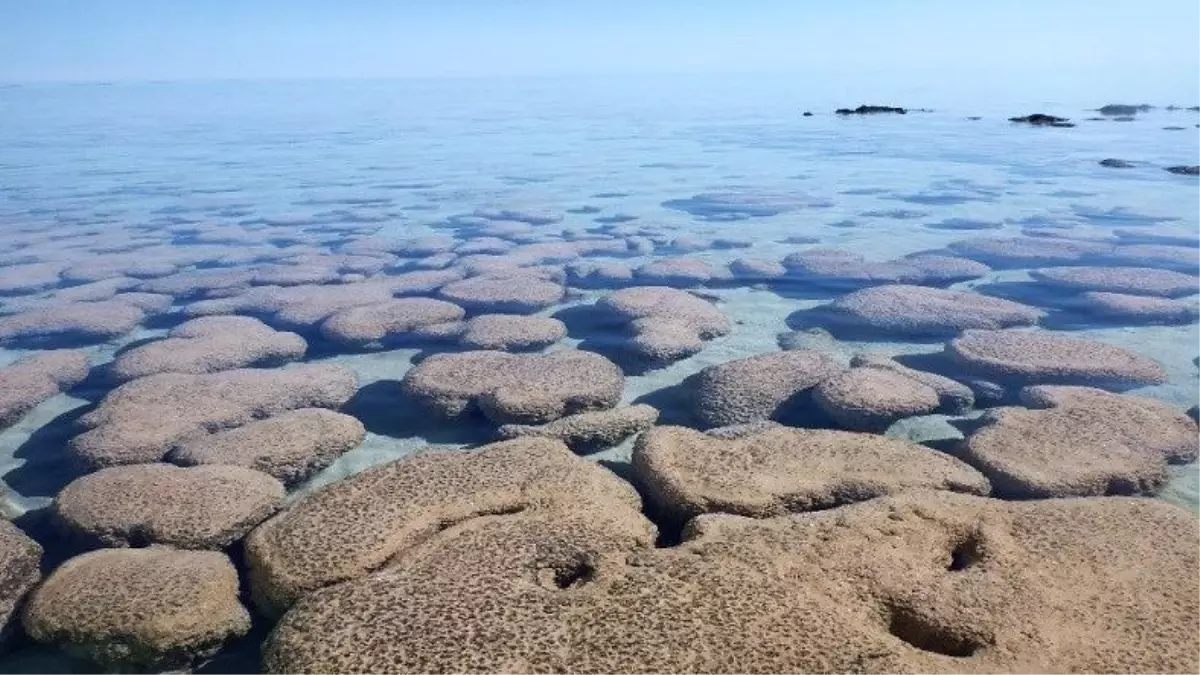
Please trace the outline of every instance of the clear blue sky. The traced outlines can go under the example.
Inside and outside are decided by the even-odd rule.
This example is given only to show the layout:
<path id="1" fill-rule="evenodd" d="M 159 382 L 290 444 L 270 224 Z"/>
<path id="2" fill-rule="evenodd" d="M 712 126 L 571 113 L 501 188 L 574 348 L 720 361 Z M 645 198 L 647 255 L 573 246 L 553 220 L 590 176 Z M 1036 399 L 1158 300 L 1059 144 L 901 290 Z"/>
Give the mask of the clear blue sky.
<path id="1" fill-rule="evenodd" d="M 1200 2 L 1193 0 L 685 0 L 0 0 L 0 81 L 97 81 L 302 77 L 410 77 L 713 72 L 821 72 L 850 79 L 867 72 L 879 77 L 907 77 L 936 84 L 939 77 L 963 72 L 1046 85 L 1086 79 L 1099 86 L 1196 90 L 1200 69 Z"/>

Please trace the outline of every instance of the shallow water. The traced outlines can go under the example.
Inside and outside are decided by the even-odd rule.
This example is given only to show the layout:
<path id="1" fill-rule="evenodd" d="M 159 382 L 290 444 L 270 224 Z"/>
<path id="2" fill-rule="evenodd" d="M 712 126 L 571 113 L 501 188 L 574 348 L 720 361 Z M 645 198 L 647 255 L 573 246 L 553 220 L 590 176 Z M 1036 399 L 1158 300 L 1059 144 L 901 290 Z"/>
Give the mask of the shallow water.
<path id="1" fill-rule="evenodd" d="M 738 257 L 776 259 L 807 246 L 784 242 L 790 236 L 815 236 L 819 247 L 844 249 L 882 260 L 975 236 L 1017 236 L 1025 225 L 1059 228 L 1073 237 L 1100 237 L 1119 229 L 1196 234 L 1200 226 L 1197 179 L 1166 173 L 1163 166 L 1197 163 L 1197 112 L 1155 110 L 1130 122 L 1084 121 L 1103 100 L 1072 102 L 877 101 L 936 108 L 903 116 L 836 118 L 831 109 L 858 101 L 806 100 L 802 85 L 653 81 L 460 81 L 233 83 L 23 86 L 0 89 L 0 220 L 5 226 L 53 220 L 65 231 L 108 223 L 227 223 L 346 210 L 387 237 L 447 233 L 446 218 L 494 205 L 544 209 L 566 216 L 553 230 L 593 227 L 605 218 L 651 228 L 666 238 L 700 236 L 750 239 L 753 247 L 685 254 L 722 264 Z M 675 385 L 707 365 L 774 350 L 791 314 L 824 303 L 833 295 L 803 297 L 743 286 L 710 289 L 735 329 L 694 357 L 626 380 L 626 402 Z M 351 366 L 374 395 L 361 410 L 374 418 L 367 441 L 301 487 L 300 493 L 427 447 L 463 447 L 465 439 L 406 436 L 389 411 L 402 404 L 392 390 L 420 351 L 400 349 L 380 353 L 332 355 L 322 360 Z M 13 515 L 47 505 L 57 486 L 52 454 L 69 435 L 60 422 L 87 400 L 59 394 L 0 434 L 0 477 L 7 487 L 4 508 Z M 1084 327 L 1069 333 L 1117 344 L 1158 360 L 1168 371 L 1169 383 L 1136 391 L 1185 409 L 1197 403 L 1197 324 L 1178 326 Z M 802 194 L 806 207 L 777 215 L 726 221 L 663 206 L 710 190 Z M 865 349 L 897 354 L 941 351 L 941 341 L 858 342 L 817 336 L 815 346 L 844 360 Z M 957 432 L 940 416 L 903 421 L 888 432 L 924 441 L 953 437 Z M 1175 467 L 1164 498 L 1198 509 L 1197 467 Z M 1037 111 L 1073 117 L 1076 129 L 1032 128 L 1009 124 L 1006 117 Z M 1028 278 L 1022 270 L 1005 270 L 953 287 L 965 289 Z M 150 329 L 94 349 L 96 363 L 109 359 L 119 344 L 163 333 Z M 592 456 L 619 463 L 628 458 L 628 443 Z M 1131 170 L 1098 166 L 1106 156 L 1137 162 Z M 585 289 L 569 302 L 583 304 L 605 293 Z M 1 364 L 28 352 L 0 349 Z M 577 335 L 550 349 L 578 345 Z M 659 255 L 621 260 L 633 265 Z"/>

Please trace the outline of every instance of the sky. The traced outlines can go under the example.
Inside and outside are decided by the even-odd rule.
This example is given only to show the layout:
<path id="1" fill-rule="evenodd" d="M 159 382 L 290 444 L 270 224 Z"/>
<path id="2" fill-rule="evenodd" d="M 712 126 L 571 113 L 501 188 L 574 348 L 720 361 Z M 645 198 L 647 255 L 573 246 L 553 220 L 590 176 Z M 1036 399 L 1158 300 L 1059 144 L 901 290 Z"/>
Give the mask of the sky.
<path id="1" fill-rule="evenodd" d="M 829 79 L 904 79 L 929 86 L 968 81 L 985 91 L 990 82 L 1052 91 L 1057 87 L 1102 87 L 1132 93 L 1194 95 L 1200 88 L 1200 4 L 1197 0 L 828 0 L 0 0 L 0 82 L 300 78 L 472 77 L 705 73 L 790 73 Z"/>

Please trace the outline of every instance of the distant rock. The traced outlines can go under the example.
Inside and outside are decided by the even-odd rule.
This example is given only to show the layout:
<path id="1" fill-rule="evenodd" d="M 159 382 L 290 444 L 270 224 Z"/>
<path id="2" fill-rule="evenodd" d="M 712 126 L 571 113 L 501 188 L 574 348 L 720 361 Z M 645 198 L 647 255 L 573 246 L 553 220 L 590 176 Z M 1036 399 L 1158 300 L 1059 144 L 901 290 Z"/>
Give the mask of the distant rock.
<path id="1" fill-rule="evenodd" d="M 970 121 L 978 121 L 982 119 L 982 117 L 978 116 L 968 116 L 966 119 Z"/>
<path id="2" fill-rule="evenodd" d="M 1200 165 L 1186 166 L 1188 165 L 1180 165 L 1174 166 L 1166 167 L 1166 171 L 1174 174 L 1181 175 L 1195 176 L 1200 175 Z"/>
<path id="3" fill-rule="evenodd" d="M 1134 121 L 1136 117 L 1127 115 L 1112 117 L 1111 119 L 1114 121 L 1123 122 L 1127 122 Z"/>
<path id="4" fill-rule="evenodd" d="M 812 117 L 813 115 L 813 113 L 808 111 L 806 111 L 801 115 L 804 117 Z"/>
<path id="5" fill-rule="evenodd" d="M 1099 165 L 1110 168 L 1134 168 L 1135 164 L 1124 160 L 1113 158 L 1107 158 L 1100 161 Z"/>
<path id="6" fill-rule="evenodd" d="M 840 108 L 835 111 L 835 114 L 842 115 L 852 115 L 850 114 L 860 115 L 890 113 L 899 114 L 907 114 L 907 109 L 900 107 L 894 107 L 874 105 L 861 105 L 854 109 L 844 108 Z"/>
<path id="7" fill-rule="evenodd" d="M 1035 126 L 1068 127 L 1072 127 L 1076 126 L 1067 119 L 1051 115 L 1039 113 L 1036 113 L 1021 117 L 1012 117 L 1008 120 L 1015 123 L 1023 123 Z"/>
<path id="8" fill-rule="evenodd" d="M 1147 112 L 1153 109 L 1153 106 L 1146 104 L 1135 105 L 1123 104 L 1108 104 L 1096 110 L 1103 115 L 1112 116 L 1130 116 L 1135 115 L 1140 112 Z"/>

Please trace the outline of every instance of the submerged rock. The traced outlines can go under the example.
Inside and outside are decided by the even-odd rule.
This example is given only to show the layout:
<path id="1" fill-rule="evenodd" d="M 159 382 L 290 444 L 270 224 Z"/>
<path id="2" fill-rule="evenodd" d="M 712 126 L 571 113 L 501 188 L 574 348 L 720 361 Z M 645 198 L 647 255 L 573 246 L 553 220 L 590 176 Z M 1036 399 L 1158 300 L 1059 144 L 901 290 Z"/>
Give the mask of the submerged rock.
<path id="1" fill-rule="evenodd" d="M 686 381 L 691 394 L 693 415 L 704 427 L 719 427 L 778 418 L 797 411 L 792 408 L 803 407 L 803 401 L 797 402 L 796 397 L 825 379 L 841 371 L 843 367 L 831 358 L 818 351 L 797 349 L 757 355 L 707 367 Z"/>
<path id="2" fill-rule="evenodd" d="M 634 276 L 639 283 L 647 285 L 667 286 L 685 288 L 701 285 L 712 279 L 716 273 L 715 269 L 705 261 L 694 258 L 661 258 L 638 267 L 634 272 Z"/>
<path id="3" fill-rule="evenodd" d="M 250 615 L 238 600 L 238 576 L 233 564 L 223 553 L 212 551 L 180 551 L 162 547 L 139 549 L 106 549 L 83 554 L 64 562 L 32 595 L 24 614 L 24 626 L 32 639 L 62 647 L 67 652 L 94 660 L 108 668 L 164 670 L 184 668 L 217 652 L 226 641 L 246 634 L 251 626 Z"/>
<path id="4" fill-rule="evenodd" d="M 561 320 L 547 317 L 495 314 L 476 316 L 465 323 L 459 339 L 460 346 L 469 349 L 511 351 L 523 351 L 540 350 L 567 337 L 567 329 Z"/>
<path id="5" fill-rule="evenodd" d="M 545 354 L 512 354 L 496 351 L 476 351 L 432 355 L 407 372 L 401 383 L 404 392 L 431 413 L 448 419 L 480 412 L 494 423 L 541 424 L 575 413 L 612 408 L 617 404 L 624 386 L 624 378 L 618 366 L 597 354 L 576 349 Z"/>
<path id="6" fill-rule="evenodd" d="M 108 369 L 119 382 L 164 372 L 194 373 L 209 373 L 238 368 L 276 366 L 303 357 L 307 347 L 305 340 L 294 333 L 276 331 L 255 318 L 235 316 L 213 316 L 190 320 L 172 329 L 166 338 L 150 342 L 120 353 Z"/>
<path id="7" fill-rule="evenodd" d="M 945 354 L 970 375 L 983 377 L 1005 384 L 1072 384 L 1119 390 L 1162 383 L 1167 380 L 1166 372 L 1158 362 L 1120 347 L 1097 341 L 1070 337 L 1043 331 L 985 330 L 968 330 L 945 346 Z"/>
<path id="8" fill-rule="evenodd" d="M 953 334 L 969 328 L 999 328 L 1034 325 L 1044 314 L 1041 310 L 1008 300 L 986 296 L 976 293 L 909 285 L 894 284 L 863 289 L 838 298 L 827 306 L 830 318 L 845 327 L 912 335 L 931 336 Z"/>
<path id="9" fill-rule="evenodd" d="M 898 420 L 908 417 L 932 413 L 941 405 L 938 392 L 915 379 L 885 368 L 852 368 L 822 381 L 814 388 L 813 399 L 819 407 L 842 427 L 854 431 L 882 432 Z"/>
<path id="10" fill-rule="evenodd" d="M 1134 324 L 1186 324 L 1196 321 L 1200 313 L 1194 300 L 1162 298 L 1107 292 L 1085 292 L 1075 299 L 1072 306 L 1090 315 L 1110 321 Z"/>
<path id="11" fill-rule="evenodd" d="M 439 289 L 439 297 L 454 303 L 471 312 L 531 314 L 559 303 L 564 298 L 565 288 L 557 283 L 531 277 L 514 278 L 506 276 L 477 276 L 448 284 Z"/>
<path id="12" fill-rule="evenodd" d="M 321 323 L 320 330 L 322 337 L 334 343 L 354 348 L 375 350 L 393 348 L 407 342 L 419 341 L 425 337 L 421 330 L 428 326 L 459 322 L 465 315 L 464 308 L 449 302 L 428 298 L 397 298 L 378 303 L 347 308 L 334 313 Z"/>
<path id="13" fill-rule="evenodd" d="M 1135 164 L 1124 160 L 1113 158 L 1106 158 L 1099 161 L 1099 165 L 1108 168 L 1134 168 Z"/>
<path id="14" fill-rule="evenodd" d="M 76 385 L 86 378 L 90 369 L 87 352 L 83 350 L 56 350 L 36 353 L 22 358 L 0 369 L 0 428 L 5 428 L 15 423 L 40 403 Z"/>
<path id="15" fill-rule="evenodd" d="M 628 406 L 570 415 L 540 426 L 509 424 L 501 426 L 496 432 L 501 439 L 512 439 L 524 437 L 539 437 L 560 440 L 576 452 L 587 452 L 615 446 L 625 439 L 652 427 L 659 417 L 658 410 L 644 403 Z"/>
<path id="16" fill-rule="evenodd" d="M 1192 295 L 1200 291 L 1200 280 L 1194 276 L 1175 271 L 1143 267 L 1101 266 L 1072 266 L 1047 268 L 1030 271 L 1030 277 L 1042 284 L 1078 291 L 1097 291 L 1126 294 L 1177 297 Z"/>
<path id="17" fill-rule="evenodd" d="M 1108 116 L 1130 116 L 1135 115 L 1140 112 L 1147 112 L 1153 109 L 1153 106 L 1146 104 L 1135 105 L 1123 104 L 1107 104 L 1096 110 L 1101 114 Z"/>
<path id="18" fill-rule="evenodd" d="M 982 425 L 964 441 L 960 456 L 988 476 L 998 496 L 1017 499 L 1111 495 L 1154 494 L 1167 482 L 1166 463 L 1184 463 L 1197 460 L 1197 424 L 1181 411 L 1157 400 L 1082 387 L 1038 386 L 1022 390 L 1022 402 L 1031 408 L 1002 408 L 990 410 L 981 420 Z"/>
<path id="19" fill-rule="evenodd" d="M 705 347 L 705 341 L 728 333 L 732 329 L 729 320 L 711 303 L 685 291 L 666 287 L 651 287 L 641 286 L 621 290 L 597 300 L 596 307 L 602 315 L 624 325 L 632 335 L 624 345 L 626 351 L 654 363 L 669 363 L 698 353 Z"/>
<path id="20" fill-rule="evenodd" d="M 1179 165 L 1175 166 L 1166 167 L 1165 170 L 1176 175 L 1182 175 L 1195 176 L 1200 175 L 1200 165 Z"/>
<path id="21" fill-rule="evenodd" d="M 854 109 L 844 108 L 835 109 L 835 114 L 840 115 L 862 115 L 888 113 L 901 114 L 907 114 L 907 109 L 900 107 L 893 107 L 877 105 L 867 105 L 863 104 Z"/>
<path id="22" fill-rule="evenodd" d="M 934 412 L 950 415 L 963 415 L 974 406 L 974 395 L 970 387 L 960 382 L 944 376 L 907 367 L 885 356 L 869 354 L 857 354 L 851 360 L 850 365 L 855 369 L 869 368 L 886 370 L 915 381 L 935 391 L 939 398 L 939 406 Z"/>
<path id="23" fill-rule="evenodd" d="M 990 489 L 986 478 L 961 461 L 910 442 L 886 437 L 832 430 L 773 427 L 732 438 L 718 438 L 685 427 L 659 426 L 638 438 L 633 457 L 634 469 L 651 502 L 673 522 L 682 523 L 704 513 L 720 512 L 757 518 L 770 518 L 805 511 L 816 511 L 912 489 L 938 489 L 987 495 Z"/>
<path id="24" fill-rule="evenodd" d="M 1035 126 L 1068 127 L 1073 127 L 1076 125 L 1069 122 L 1068 118 L 1063 118 L 1051 115 L 1040 113 L 1036 113 L 1021 117 L 1012 117 L 1008 120 L 1015 123 L 1023 123 Z"/>
<path id="25" fill-rule="evenodd" d="M 40 567 L 43 551 L 40 545 L 7 520 L 0 517 L 0 651 L 4 648 L 9 637 L 14 632 L 15 616 L 25 596 L 41 579 Z"/>
<path id="26" fill-rule="evenodd" d="M 0 344 L 15 347 L 41 347 L 47 345 L 56 346 L 60 344 L 93 344 L 103 342 L 125 335 L 134 329 L 144 320 L 146 313 L 137 305 L 117 299 L 94 302 L 71 302 L 54 304 L 7 316 L 0 317 Z"/>

